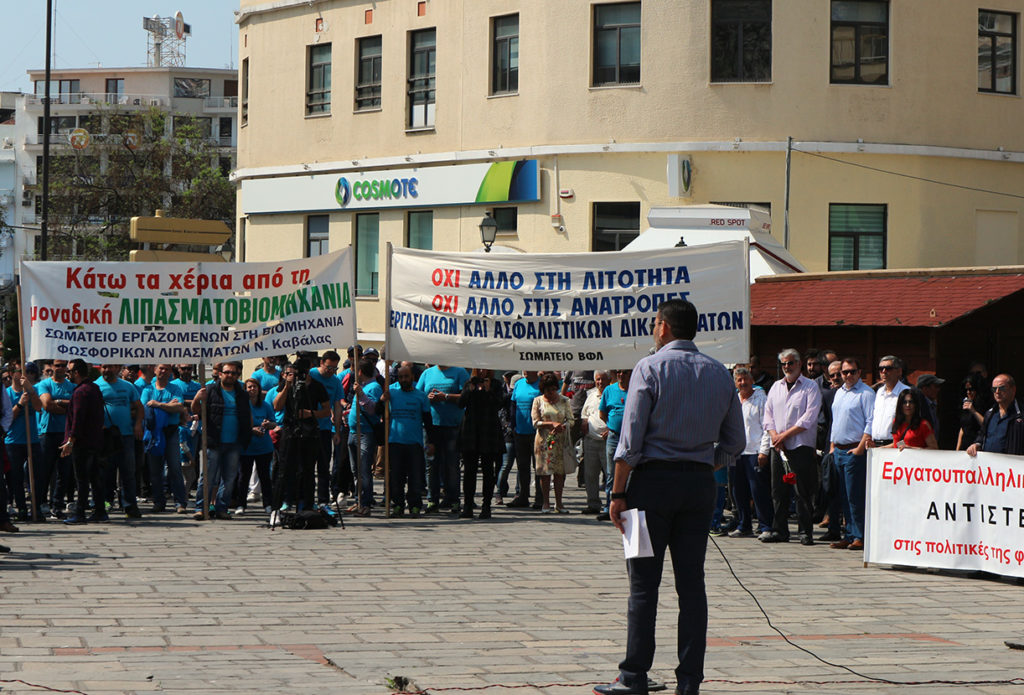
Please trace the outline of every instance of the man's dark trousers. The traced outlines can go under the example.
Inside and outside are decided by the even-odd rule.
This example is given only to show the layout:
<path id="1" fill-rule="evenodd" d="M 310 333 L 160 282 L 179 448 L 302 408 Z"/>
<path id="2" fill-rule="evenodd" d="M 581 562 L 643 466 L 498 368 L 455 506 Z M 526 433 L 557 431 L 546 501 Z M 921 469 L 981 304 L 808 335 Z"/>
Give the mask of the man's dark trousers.
<path id="1" fill-rule="evenodd" d="M 788 520 L 794 487 L 797 499 L 798 532 L 813 538 L 813 519 L 814 499 L 818 489 L 818 466 L 814 449 L 808 445 L 786 450 L 790 470 L 797 476 L 795 486 L 783 481 L 785 466 L 777 450 L 772 449 L 771 458 L 772 496 L 774 509 L 773 530 L 782 537 L 789 538 L 790 534 Z"/>
<path id="2" fill-rule="evenodd" d="M 89 491 L 91 486 L 96 512 L 100 514 L 104 513 L 103 461 L 98 451 L 80 446 L 73 446 L 71 454 L 68 458 L 72 461 L 75 473 L 76 488 L 75 505 L 75 513 L 80 517 L 84 517 L 89 502 Z"/>
<path id="3" fill-rule="evenodd" d="M 671 554 L 679 606 L 677 643 L 679 664 L 676 671 L 678 689 L 699 687 L 703 677 L 708 612 L 704 581 L 704 563 L 709 529 L 715 505 L 716 488 L 711 465 L 680 461 L 677 468 L 670 468 L 668 463 L 638 468 L 632 472 L 627 489 L 627 508 L 644 509 L 654 557 L 626 560 L 630 586 L 626 656 L 619 666 L 621 683 L 631 687 L 646 688 L 647 674 L 653 663 L 655 648 L 655 629 L 659 588 L 666 548 Z"/>
<path id="4" fill-rule="evenodd" d="M 515 453 L 519 490 L 517 497 L 527 503 L 530 499 L 530 480 L 534 451 L 535 433 L 523 434 L 515 433 L 514 437 Z"/>

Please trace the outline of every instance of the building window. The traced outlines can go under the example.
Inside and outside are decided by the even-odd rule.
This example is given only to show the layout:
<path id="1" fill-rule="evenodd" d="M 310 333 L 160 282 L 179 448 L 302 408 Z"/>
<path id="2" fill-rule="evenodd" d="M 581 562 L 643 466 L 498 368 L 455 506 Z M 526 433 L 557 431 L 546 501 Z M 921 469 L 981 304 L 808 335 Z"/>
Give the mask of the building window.
<path id="1" fill-rule="evenodd" d="M 121 98 L 124 96 L 124 78 L 107 78 L 105 82 L 106 102 L 111 104 L 116 103 L 120 103 Z"/>
<path id="2" fill-rule="evenodd" d="M 622 250 L 625 246 L 639 235 L 640 215 L 640 202 L 606 202 L 593 204 L 593 230 L 592 251 L 615 251 Z"/>
<path id="3" fill-rule="evenodd" d="M 435 125 L 435 99 L 436 33 L 434 29 L 412 32 L 410 46 L 410 67 L 408 85 L 409 116 L 408 121 L 409 128 L 429 128 Z"/>
<path id="4" fill-rule="evenodd" d="M 330 114 L 331 96 L 331 43 L 319 45 L 313 45 L 308 48 L 308 84 L 306 100 L 306 115 L 317 114 Z"/>
<path id="5" fill-rule="evenodd" d="M 711 82 L 766 82 L 771 80 L 771 49 L 772 43 L 771 24 L 772 0 L 713 0 L 711 11 Z"/>
<path id="6" fill-rule="evenodd" d="M 329 251 L 329 215 L 308 215 L 306 222 L 306 250 L 305 257 L 314 257 L 327 254 Z"/>
<path id="7" fill-rule="evenodd" d="M 306 252 L 305 257 L 313 257 L 323 255 L 329 253 L 329 215 L 309 215 L 307 218 L 306 235 Z"/>
<path id="8" fill-rule="evenodd" d="M 519 14 L 492 18 L 492 67 L 491 94 L 517 93 L 518 89 L 519 36 Z"/>
<path id="9" fill-rule="evenodd" d="M 830 204 L 829 213 L 829 271 L 883 269 L 886 265 L 886 228 L 887 206 L 874 204 Z"/>
<path id="10" fill-rule="evenodd" d="M 174 78 L 174 97 L 183 98 L 205 98 L 210 96 L 210 80 L 198 78 Z"/>
<path id="11" fill-rule="evenodd" d="M 233 168 L 231 156 L 222 156 L 218 158 L 218 164 L 220 172 L 225 178 L 229 177 Z"/>
<path id="12" fill-rule="evenodd" d="M 495 207 L 492 211 L 492 216 L 495 220 L 498 226 L 497 234 L 517 234 L 517 207 Z"/>
<path id="13" fill-rule="evenodd" d="M 888 2 L 871 0 L 831 0 L 831 83 L 888 84 Z"/>
<path id="14" fill-rule="evenodd" d="M 640 35 L 641 3 L 636 2 L 597 5 L 594 9 L 594 55 L 593 82 L 594 86 L 621 84 L 636 84 L 640 82 Z"/>
<path id="15" fill-rule="evenodd" d="M 356 296 L 378 296 L 379 256 L 379 217 L 377 213 L 356 215 L 356 241 L 355 245 L 356 263 Z"/>
<path id="16" fill-rule="evenodd" d="M 241 105 L 240 122 L 242 126 L 247 125 L 248 115 L 249 79 L 249 57 L 242 60 L 241 71 Z"/>
<path id="17" fill-rule="evenodd" d="M 978 58 L 978 91 L 1008 94 L 1016 94 L 1017 38 L 1017 15 L 979 9 Z"/>
<path id="18" fill-rule="evenodd" d="M 375 36 L 358 39 L 358 60 L 356 86 L 356 110 L 376 109 L 381 107 L 382 43 L 382 36 Z"/>
<path id="19" fill-rule="evenodd" d="M 432 227 L 433 215 L 432 211 L 412 211 L 408 213 L 408 225 L 407 244 L 408 248 L 426 250 L 433 250 L 433 242 Z"/>

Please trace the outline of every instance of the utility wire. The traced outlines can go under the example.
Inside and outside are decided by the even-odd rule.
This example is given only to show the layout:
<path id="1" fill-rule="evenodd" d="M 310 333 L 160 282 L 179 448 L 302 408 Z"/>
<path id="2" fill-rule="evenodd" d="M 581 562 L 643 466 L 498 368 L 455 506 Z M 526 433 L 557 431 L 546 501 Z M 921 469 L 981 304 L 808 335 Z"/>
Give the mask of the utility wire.
<path id="1" fill-rule="evenodd" d="M 1024 195 L 1016 194 L 969 186 L 893 171 L 858 163 L 848 161 L 813 152 L 805 151 L 794 147 L 793 151 L 841 164 L 865 169 L 880 173 L 926 182 L 958 189 L 1004 196 L 1019 199 L 1024 199 Z"/>

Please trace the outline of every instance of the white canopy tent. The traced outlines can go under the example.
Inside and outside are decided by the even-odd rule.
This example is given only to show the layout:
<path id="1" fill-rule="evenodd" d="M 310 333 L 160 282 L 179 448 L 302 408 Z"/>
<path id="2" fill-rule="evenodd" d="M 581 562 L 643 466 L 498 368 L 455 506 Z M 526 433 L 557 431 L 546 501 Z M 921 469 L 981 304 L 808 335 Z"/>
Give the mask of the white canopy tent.
<path id="1" fill-rule="evenodd" d="M 695 246 L 733 240 L 750 240 L 750 283 L 760 276 L 805 272 L 804 266 L 781 244 L 771 234 L 771 217 L 765 210 L 715 205 L 660 207 L 651 208 L 648 218 L 649 227 L 622 250 L 646 250 L 682 246 Z"/>

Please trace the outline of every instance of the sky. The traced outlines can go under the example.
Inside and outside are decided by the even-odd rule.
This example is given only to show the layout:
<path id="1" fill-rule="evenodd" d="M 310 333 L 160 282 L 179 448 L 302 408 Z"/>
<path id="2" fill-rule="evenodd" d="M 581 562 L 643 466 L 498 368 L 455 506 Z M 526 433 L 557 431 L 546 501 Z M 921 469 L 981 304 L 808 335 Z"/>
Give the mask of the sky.
<path id="1" fill-rule="evenodd" d="M 238 0 L 52 0 L 55 16 L 52 39 L 54 55 L 51 68 L 126 67 L 146 66 L 148 33 L 142 28 L 142 17 L 172 17 L 180 10 L 186 23 L 191 24 L 191 35 L 186 42 L 186 67 L 237 68 L 237 27 L 234 23 L 234 12 L 239 6 Z M 0 0 L 0 91 L 32 92 L 33 88 L 25 72 L 29 69 L 43 69 L 45 65 L 45 30 L 46 0 Z"/>

